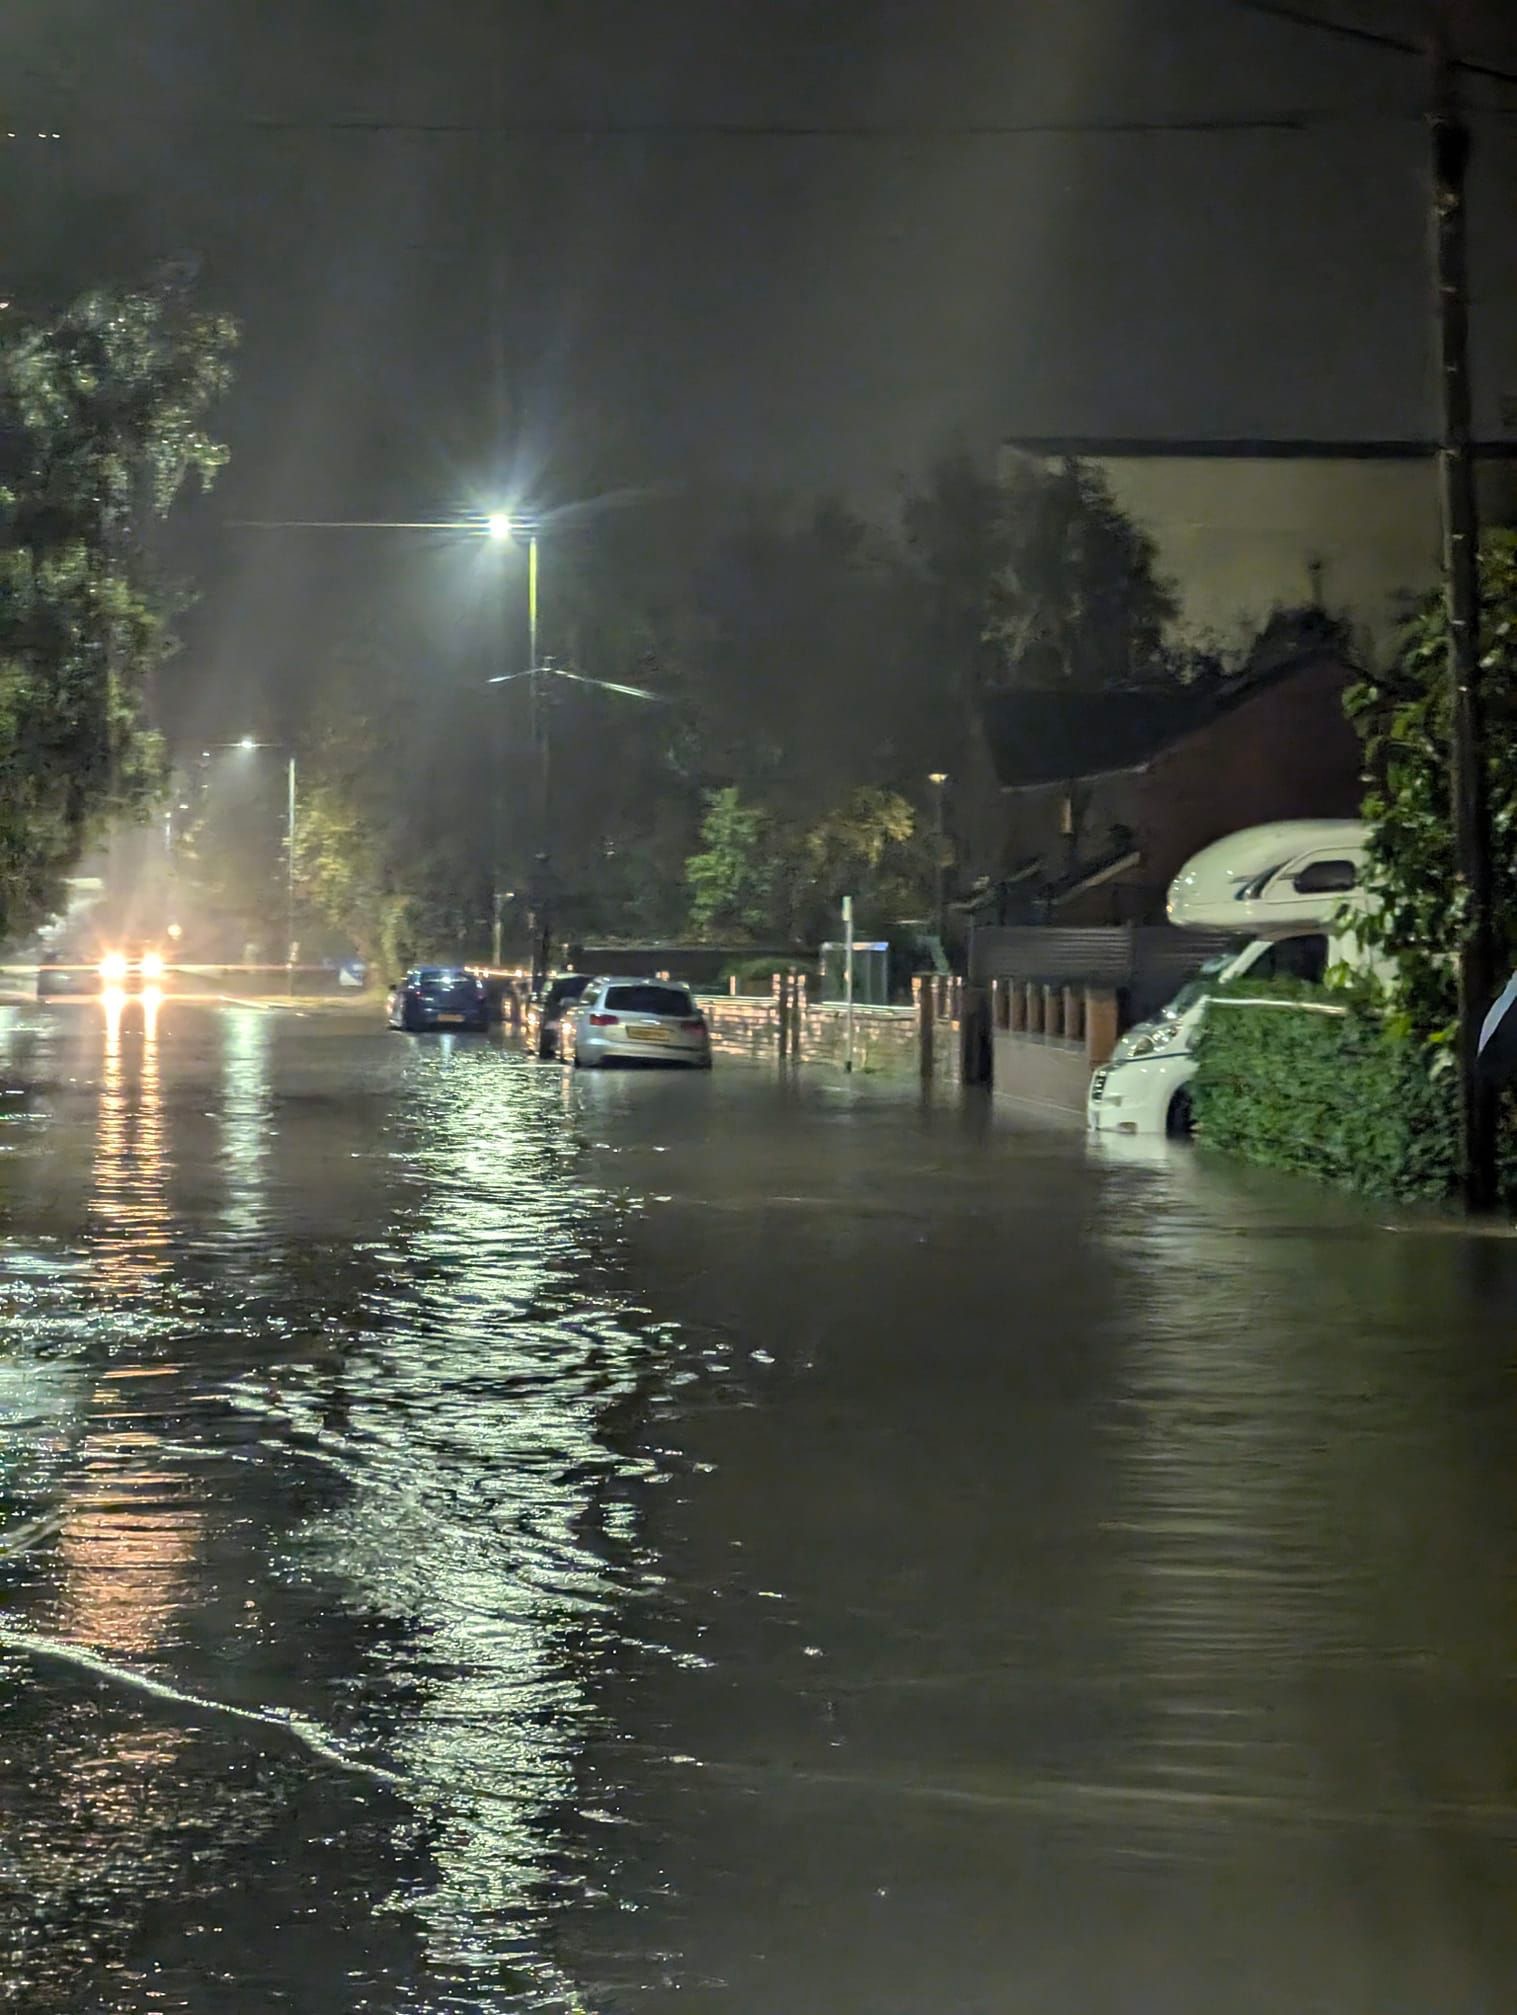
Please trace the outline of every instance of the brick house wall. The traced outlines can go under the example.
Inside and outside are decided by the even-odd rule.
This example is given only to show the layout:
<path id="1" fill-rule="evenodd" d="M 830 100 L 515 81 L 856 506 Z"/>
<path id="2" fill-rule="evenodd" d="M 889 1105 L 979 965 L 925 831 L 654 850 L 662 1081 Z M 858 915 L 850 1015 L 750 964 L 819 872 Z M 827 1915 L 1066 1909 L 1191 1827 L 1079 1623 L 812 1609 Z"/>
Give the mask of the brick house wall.
<path id="1" fill-rule="evenodd" d="M 1138 857 L 1106 878 L 1054 902 L 1046 914 L 1058 923 L 1099 925 L 1161 922 L 1168 885 L 1190 855 L 1231 831 L 1277 819 L 1357 816 L 1362 794 L 1360 748 L 1342 709 L 1342 693 L 1352 675 L 1339 663 L 1324 658 L 1267 684 L 1154 754 L 1140 767 L 1113 774 L 1007 791 L 1006 861 L 1010 870 L 1036 856 L 1040 881 L 1068 884 L 1129 850 Z"/>

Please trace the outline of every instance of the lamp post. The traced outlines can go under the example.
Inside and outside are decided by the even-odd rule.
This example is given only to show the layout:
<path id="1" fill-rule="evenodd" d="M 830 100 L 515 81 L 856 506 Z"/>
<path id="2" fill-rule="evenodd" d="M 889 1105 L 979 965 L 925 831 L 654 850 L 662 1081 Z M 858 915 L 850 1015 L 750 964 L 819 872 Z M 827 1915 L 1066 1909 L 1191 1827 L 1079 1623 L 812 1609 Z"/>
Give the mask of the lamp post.
<path id="1" fill-rule="evenodd" d="M 531 678 L 533 734 L 538 766 L 538 816 L 540 844 L 535 857 L 538 877 L 533 913 L 532 978 L 535 992 L 545 980 L 550 953 L 551 829 L 549 790 L 551 771 L 551 712 L 549 702 L 549 680 L 558 680 L 648 702 L 664 703 L 666 696 L 632 684 L 594 677 L 543 658 L 537 659 L 523 672 L 500 673 L 488 681 L 492 685 L 506 685 L 522 677 Z M 535 582 L 535 566 L 529 565 L 530 578 Z M 528 553 L 535 551 L 535 536 Z M 531 626 L 535 639 L 535 615 Z"/>
<path id="2" fill-rule="evenodd" d="M 486 532 L 492 543 L 526 545 L 528 568 L 528 660 L 525 674 L 529 678 L 532 739 L 536 755 L 537 778 L 535 874 L 528 888 L 532 922 L 531 989 L 538 994 L 545 979 L 550 947 L 549 884 L 551 865 L 550 816 L 551 757 L 547 710 L 538 645 L 539 520 L 529 514 L 498 511 L 486 517 Z M 492 897 L 492 963 L 499 967 L 503 954 L 502 881 L 503 824 L 501 779 L 498 774 L 495 792 L 495 867 Z M 504 683 L 517 674 L 505 673 L 490 683 Z"/>
<path id="3" fill-rule="evenodd" d="M 947 772 L 929 772 L 928 780 L 935 790 L 936 881 L 935 888 L 935 930 L 940 947 L 944 947 L 946 931 L 946 851 L 945 824 L 945 791 L 949 778 Z"/>
<path id="4" fill-rule="evenodd" d="M 537 819 L 540 843 L 536 855 L 536 888 L 530 892 L 534 909 L 533 982 L 539 985 L 546 969 L 550 939 L 551 840 L 550 833 L 551 726 L 547 681 L 551 676 L 653 702 L 666 697 L 638 687 L 594 678 L 541 659 L 538 642 L 538 518 L 521 511 L 498 509 L 461 518 L 424 520 L 294 519 L 234 520 L 244 530 L 280 532 L 307 531 L 438 533 L 483 537 L 495 545 L 525 544 L 528 563 L 528 664 L 522 672 L 504 671 L 489 681 L 493 686 L 528 676 L 532 682 L 532 731 L 537 761 Z M 492 954 L 498 966 L 502 956 L 502 906 L 507 900 L 501 863 L 504 821 L 502 795 L 497 784 L 494 815 L 496 831 L 492 877 Z M 621 492 L 606 498 L 588 500 L 575 510 L 627 503 L 641 492 Z"/>

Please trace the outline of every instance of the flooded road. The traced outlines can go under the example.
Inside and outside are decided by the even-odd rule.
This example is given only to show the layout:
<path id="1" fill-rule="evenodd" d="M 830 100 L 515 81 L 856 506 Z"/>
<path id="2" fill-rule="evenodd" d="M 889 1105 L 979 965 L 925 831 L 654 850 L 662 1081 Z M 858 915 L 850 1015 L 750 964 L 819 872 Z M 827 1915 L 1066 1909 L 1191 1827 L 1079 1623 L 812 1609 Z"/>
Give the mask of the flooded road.
<path id="1" fill-rule="evenodd" d="M 1517 2000 L 1517 1727 L 1513 1711 L 1517 1244 L 1415 1226 L 1171 1151 L 1102 1159 L 1079 1135 L 868 1079 L 561 1075 L 494 1043 L 388 1036 L 363 1019 L 169 1004 L 0 1009 L 0 1972 L 0 2007 L 75 2014 L 680 2009 L 747 2015 L 1493 2014 Z"/>

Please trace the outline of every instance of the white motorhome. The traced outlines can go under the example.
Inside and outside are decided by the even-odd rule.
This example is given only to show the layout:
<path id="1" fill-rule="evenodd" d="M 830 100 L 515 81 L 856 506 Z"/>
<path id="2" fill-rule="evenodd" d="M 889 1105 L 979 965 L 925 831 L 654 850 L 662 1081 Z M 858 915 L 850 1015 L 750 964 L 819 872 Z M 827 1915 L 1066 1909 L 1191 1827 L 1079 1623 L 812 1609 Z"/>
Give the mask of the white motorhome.
<path id="1" fill-rule="evenodd" d="M 1323 925 L 1358 890 L 1369 843 L 1368 826 L 1357 820 L 1282 821 L 1245 829 L 1202 849 L 1186 863 L 1169 888 L 1167 907 L 1170 923 L 1183 928 L 1236 929 L 1255 937 L 1274 937 Z"/>
<path id="2" fill-rule="evenodd" d="M 1361 962 L 1352 924 L 1363 907 L 1362 878 L 1370 835 L 1359 820 L 1283 821 L 1242 830 L 1192 856 L 1169 888 L 1169 920 L 1182 928 L 1238 929 L 1240 949 L 1208 963 L 1154 1019 L 1126 1031 L 1106 1064 L 1092 1074 L 1086 1118 L 1091 1131 L 1182 1136 L 1191 1130 L 1190 1082 L 1196 1070 L 1194 1050 L 1210 993 L 1219 985 L 1244 979 L 1262 982 L 1283 977 L 1319 983 L 1332 965 Z"/>

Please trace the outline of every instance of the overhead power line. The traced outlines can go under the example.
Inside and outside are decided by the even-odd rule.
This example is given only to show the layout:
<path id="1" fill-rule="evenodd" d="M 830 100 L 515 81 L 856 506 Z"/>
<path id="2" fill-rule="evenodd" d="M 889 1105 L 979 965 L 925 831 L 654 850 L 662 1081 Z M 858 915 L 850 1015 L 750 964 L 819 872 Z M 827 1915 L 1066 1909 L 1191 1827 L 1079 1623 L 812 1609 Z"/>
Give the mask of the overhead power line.
<path id="1" fill-rule="evenodd" d="M 1263 133 L 1301 133 L 1421 119 L 1421 112 L 1409 105 L 1366 109 L 1301 108 L 1237 116 L 977 122 L 595 121 L 533 121 L 403 120 L 360 116 L 307 120 L 254 115 L 164 119 L 119 113 L 89 119 L 91 132 L 105 128 L 165 130 L 218 137 L 234 132 L 278 136 L 309 134 L 372 136 L 518 138 L 537 142 L 650 141 L 828 141 L 944 143 L 1067 137 L 1192 136 Z M 71 135 L 66 130 L 47 133 L 48 141 L 67 141 Z"/>
<path id="2" fill-rule="evenodd" d="M 1283 0 L 1234 0 L 1234 4 L 1245 11 L 1287 24 L 1312 30 L 1346 40 L 1424 59 L 1428 52 L 1426 46 L 1416 40 L 1323 16 Z M 1454 59 L 1453 67 L 1466 73 L 1517 87 L 1517 72 L 1462 55 Z"/>

